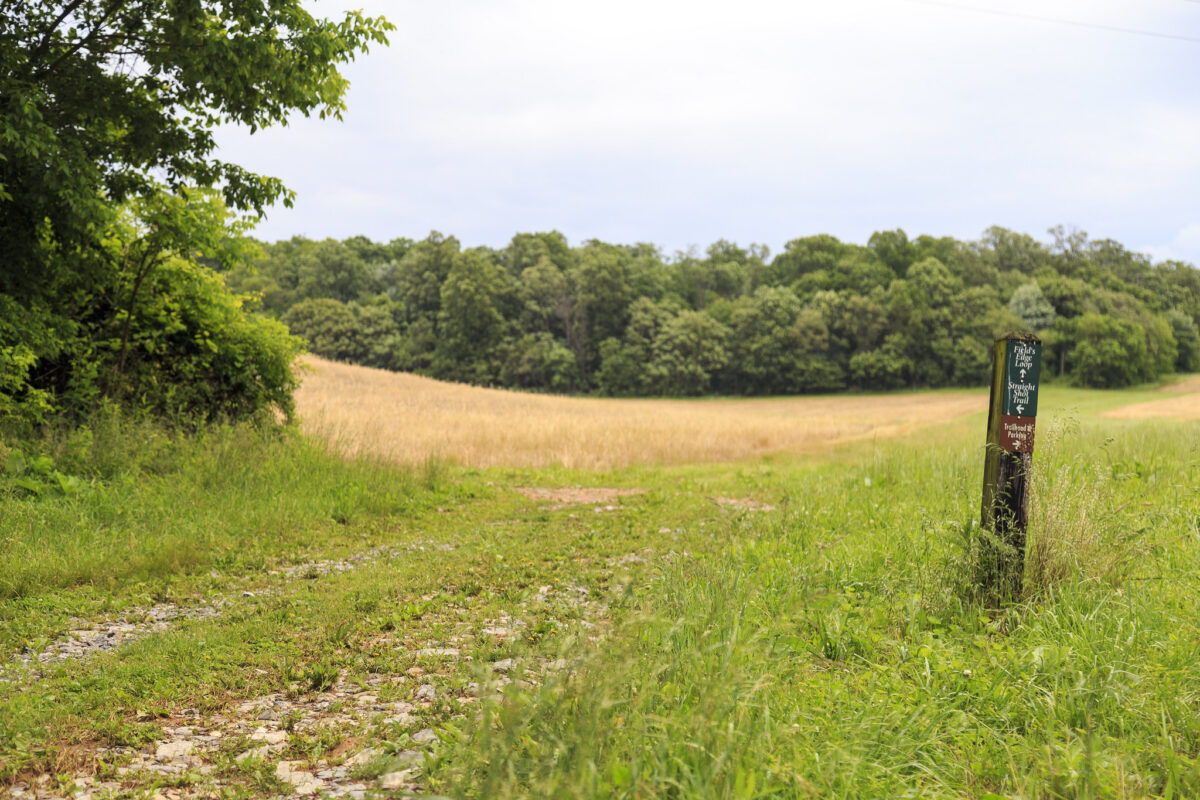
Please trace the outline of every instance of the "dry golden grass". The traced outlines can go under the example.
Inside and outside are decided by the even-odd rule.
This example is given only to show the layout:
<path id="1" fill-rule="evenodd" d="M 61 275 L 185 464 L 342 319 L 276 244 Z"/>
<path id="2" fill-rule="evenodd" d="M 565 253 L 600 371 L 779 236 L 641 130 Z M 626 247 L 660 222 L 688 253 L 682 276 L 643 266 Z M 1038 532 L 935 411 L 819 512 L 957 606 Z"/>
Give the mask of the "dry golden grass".
<path id="1" fill-rule="evenodd" d="M 1123 505 L 1115 509 L 1108 481 L 1102 469 L 1089 476 L 1081 476 L 1067 465 L 1051 475 L 1035 465 L 1032 495 L 1034 499 L 1032 534 L 1027 545 L 1026 557 L 1028 573 L 1026 589 L 1045 591 L 1075 578 L 1118 586 L 1131 574 L 1147 555 L 1148 541 L 1138 530 L 1130 528 L 1127 518 L 1116 513 Z"/>
<path id="2" fill-rule="evenodd" d="M 1196 376 L 1162 387 L 1159 391 L 1172 394 L 1172 397 L 1127 405 L 1101 414 L 1102 417 L 1122 419 L 1164 418 L 1172 418 L 1184 420 L 1200 420 L 1200 376 Z"/>
<path id="3" fill-rule="evenodd" d="M 1176 394 L 1183 393 L 1200 393 L 1200 375 L 1194 375 L 1160 387 L 1157 391 Z"/>
<path id="4" fill-rule="evenodd" d="M 420 463 L 432 457 L 476 467 L 561 465 L 570 468 L 605 468 L 641 463 L 675 464 L 702 461 L 726 461 L 779 452 L 814 452 L 855 440 L 899 435 L 987 408 L 987 392 L 817 397 L 750 400 L 624 400 L 562 397 L 480 388 L 305 357 L 310 369 L 295 397 L 303 428 L 333 438 L 347 453 L 379 455 L 401 463 Z"/>

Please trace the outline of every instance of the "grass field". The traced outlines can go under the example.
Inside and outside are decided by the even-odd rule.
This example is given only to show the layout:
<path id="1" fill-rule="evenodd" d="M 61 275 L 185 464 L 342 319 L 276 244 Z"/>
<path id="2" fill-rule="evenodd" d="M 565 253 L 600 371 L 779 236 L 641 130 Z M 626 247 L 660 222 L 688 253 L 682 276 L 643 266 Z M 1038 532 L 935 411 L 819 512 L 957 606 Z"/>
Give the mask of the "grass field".
<path id="1" fill-rule="evenodd" d="M 953 392 L 805 397 L 779 399 L 631 400 L 581 399 L 479 388 L 307 357 L 308 370 L 297 396 L 298 411 L 308 431 L 336 439 L 347 452 L 373 454 L 401 464 L 419 464 L 432 457 L 467 466 L 559 466 L 569 468 L 604 469 L 632 464 L 683 464 L 704 461 L 729 461 L 776 453 L 811 453 L 851 441 L 898 436 L 984 409 L 988 398 L 977 393 Z"/>
<path id="2" fill-rule="evenodd" d="M 979 604 L 972 593 L 986 396 L 941 393 L 761 401 L 576 401 L 461 388 L 319 364 L 300 398 L 302 415 L 357 456 L 348 461 L 317 439 L 231 428 L 176 441 L 152 427 L 111 419 L 37 445 L 58 471 L 76 478 L 34 496 L 11 488 L 0 497 L 0 720 L 0 781 L 14 797 L 159 793 L 162 798 L 363 792 L 478 797 L 1189 798 L 1200 792 L 1200 425 L 1188 417 L 1132 418 L 1140 403 L 1195 400 L 1196 383 L 1116 393 L 1047 386 L 1041 399 L 1025 597 L 1001 609 Z M 122 617 L 130 638 L 82 657 L 23 666 L 21 653 L 57 652 L 67 631 L 96 630 Z M 565 440 L 548 449 L 539 421 Z"/>

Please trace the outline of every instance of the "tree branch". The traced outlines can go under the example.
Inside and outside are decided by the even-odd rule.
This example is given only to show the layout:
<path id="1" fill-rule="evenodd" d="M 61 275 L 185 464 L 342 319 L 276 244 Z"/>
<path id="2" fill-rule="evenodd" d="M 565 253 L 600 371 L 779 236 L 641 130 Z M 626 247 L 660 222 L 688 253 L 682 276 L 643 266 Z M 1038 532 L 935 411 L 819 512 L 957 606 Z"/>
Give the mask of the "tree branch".
<path id="1" fill-rule="evenodd" d="M 52 22 L 39 43 L 30 53 L 29 62 L 31 65 L 43 56 L 49 48 L 55 31 L 69 15 L 78 9 L 86 0 L 74 0 L 65 6 L 60 15 Z"/>
<path id="2" fill-rule="evenodd" d="M 79 39 L 76 43 L 47 66 L 45 70 L 31 73 L 34 80 L 37 81 L 54 72 L 63 61 L 77 53 L 97 36 L 109 20 L 119 9 L 123 3 L 123 0 L 113 0 L 106 11 L 104 11 L 92 29 L 86 36 Z M 118 36 L 118 41 L 122 40 Z"/>
<path id="3" fill-rule="evenodd" d="M 151 258 L 151 251 L 148 245 L 147 249 L 143 252 L 141 262 L 137 269 L 129 300 L 129 304 L 123 325 L 122 337 L 117 372 L 120 377 L 124 375 L 128 343 L 133 315 L 135 310 L 137 297 L 144 280 L 157 262 L 157 258 Z"/>

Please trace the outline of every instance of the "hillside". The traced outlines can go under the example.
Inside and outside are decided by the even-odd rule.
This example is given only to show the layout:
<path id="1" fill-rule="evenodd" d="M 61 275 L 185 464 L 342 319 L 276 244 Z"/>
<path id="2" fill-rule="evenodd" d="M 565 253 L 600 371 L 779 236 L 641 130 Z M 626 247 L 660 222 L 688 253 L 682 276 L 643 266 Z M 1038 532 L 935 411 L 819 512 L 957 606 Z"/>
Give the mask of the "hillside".
<path id="1" fill-rule="evenodd" d="M 736 460 L 765 454 L 814 452 L 851 441 L 895 436 L 986 409 L 986 391 L 780 398 L 776 399 L 642 400 L 576 398 L 483 388 L 330 361 L 310 356 L 295 400 L 305 430 L 330 437 L 349 453 L 378 455 L 399 463 L 418 464 L 434 457 L 469 466 L 557 466 L 594 469 L 637 464 L 673 464 Z"/>

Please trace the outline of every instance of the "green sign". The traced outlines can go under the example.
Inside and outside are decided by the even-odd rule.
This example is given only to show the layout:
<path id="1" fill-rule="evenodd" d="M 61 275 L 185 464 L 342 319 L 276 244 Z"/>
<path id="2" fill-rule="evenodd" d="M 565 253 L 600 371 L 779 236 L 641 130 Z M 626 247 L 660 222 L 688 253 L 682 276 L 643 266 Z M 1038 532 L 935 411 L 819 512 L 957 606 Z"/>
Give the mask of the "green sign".
<path id="1" fill-rule="evenodd" d="M 1037 398 L 1041 364 L 1041 344 L 1018 341 L 1008 341 L 1007 347 L 1005 381 L 1003 403 L 1003 414 L 1012 416 L 1035 417 L 1037 410 Z"/>

